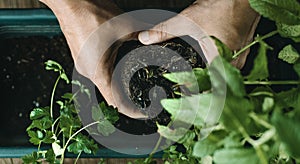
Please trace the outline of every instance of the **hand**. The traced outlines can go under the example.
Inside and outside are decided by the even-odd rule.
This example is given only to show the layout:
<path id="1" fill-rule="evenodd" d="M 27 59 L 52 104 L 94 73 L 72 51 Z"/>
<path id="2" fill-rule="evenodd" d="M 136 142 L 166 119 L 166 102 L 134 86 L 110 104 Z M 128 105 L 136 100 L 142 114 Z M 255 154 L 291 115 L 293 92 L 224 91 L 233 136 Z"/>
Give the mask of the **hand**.
<path id="1" fill-rule="evenodd" d="M 127 35 L 117 42 L 113 42 L 119 38 L 117 38 L 119 29 L 130 31 L 131 29 L 130 23 L 132 21 L 129 17 L 128 20 L 112 21 L 106 22 L 110 19 L 122 13 L 122 12 L 114 3 L 109 0 L 93 1 L 95 0 L 40 0 L 48 6 L 54 13 L 58 19 L 62 30 L 68 42 L 77 71 L 91 80 L 98 88 L 108 104 L 118 107 L 119 112 L 120 112 L 131 117 L 145 117 L 137 110 L 133 110 L 133 108 L 128 106 L 122 96 L 118 93 L 118 89 L 112 84 L 111 79 L 113 68 L 118 47 L 122 44 L 122 41 L 128 40 L 136 38 L 135 34 Z M 104 26 L 110 29 L 99 33 L 99 28 Z M 112 47 L 108 49 L 105 47 Z"/>
<path id="2" fill-rule="evenodd" d="M 250 6 L 248 0 L 197 0 L 196 2 L 181 12 L 179 15 L 157 25 L 148 31 L 141 32 L 138 37 L 141 42 L 146 45 L 165 41 L 174 37 L 189 35 L 196 39 L 200 40 L 200 38 L 195 38 L 198 32 L 193 26 L 189 26 L 187 21 L 181 18 L 187 19 L 197 24 L 205 32 L 209 35 L 217 37 L 232 50 L 239 50 L 251 42 L 260 17 Z M 231 63 L 239 68 L 242 68 L 246 60 L 249 50 L 248 50 Z M 209 62 L 216 56 L 206 56 Z M 167 34 L 171 32 L 177 36 Z"/>

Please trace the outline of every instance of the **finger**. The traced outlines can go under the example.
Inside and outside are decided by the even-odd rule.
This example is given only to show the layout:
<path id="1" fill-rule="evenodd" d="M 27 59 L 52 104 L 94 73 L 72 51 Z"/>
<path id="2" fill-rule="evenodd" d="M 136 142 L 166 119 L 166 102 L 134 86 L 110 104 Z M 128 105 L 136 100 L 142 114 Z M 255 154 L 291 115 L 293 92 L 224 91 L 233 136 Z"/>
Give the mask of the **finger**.
<path id="1" fill-rule="evenodd" d="M 174 17 L 169 19 L 164 22 L 160 23 L 149 30 L 141 32 L 139 34 L 138 38 L 140 42 L 146 45 L 162 42 L 173 38 L 176 37 L 182 36 L 187 34 L 187 27 L 190 27 L 185 23 L 191 24 L 187 18 L 182 16 L 183 15 L 178 15 Z"/>

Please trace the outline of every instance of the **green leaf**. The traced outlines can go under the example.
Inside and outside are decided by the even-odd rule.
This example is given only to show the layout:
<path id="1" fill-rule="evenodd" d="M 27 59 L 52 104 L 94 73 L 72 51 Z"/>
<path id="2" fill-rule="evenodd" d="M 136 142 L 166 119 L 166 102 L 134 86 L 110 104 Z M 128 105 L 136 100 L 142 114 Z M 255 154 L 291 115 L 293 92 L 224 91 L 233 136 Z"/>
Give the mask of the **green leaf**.
<path id="1" fill-rule="evenodd" d="M 177 142 L 179 140 L 187 133 L 188 129 L 182 128 L 170 129 L 169 127 L 157 124 L 158 129 L 158 133 L 162 136 L 172 141 Z"/>
<path id="2" fill-rule="evenodd" d="M 207 138 L 206 139 L 196 142 L 195 146 L 194 144 L 193 152 L 193 156 L 202 158 L 209 155 L 213 154 L 213 153 L 218 147 L 217 142 L 218 144 L 218 142 L 211 140 Z"/>
<path id="3" fill-rule="evenodd" d="M 68 152 L 71 152 L 75 154 L 80 154 L 78 153 L 84 152 L 88 154 L 94 153 L 95 155 L 98 149 L 97 143 L 96 145 L 94 142 L 94 140 L 90 139 L 87 136 L 80 134 L 75 137 L 75 142 L 74 142 L 67 147 Z"/>
<path id="4" fill-rule="evenodd" d="M 300 153 L 299 149 L 300 141 L 300 123 L 299 118 L 289 118 L 285 116 L 278 112 L 277 112 L 273 115 L 272 120 L 272 121 L 276 129 L 277 133 L 276 133 L 284 145 L 285 148 L 288 152 L 288 154 L 295 158 L 299 160 L 300 158 Z"/>
<path id="5" fill-rule="evenodd" d="M 58 63 L 52 60 L 49 60 L 45 62 L 46 67 L 44 68 L 47 70 L 52 70 L 56 72 L 58 72 L 62 70 L 62 66 Z"/>
<path id="6" fill-rule="evenodd" d="M 30 140 L 29 140 L 32 144 L 37 145 L 39 145 L 42 141 L 42 139 L 40 139 L 37 133 L 38 132 L 32 131 L 27 131 L 28 135 L 30 138 Z"/>
<path id="7" fill-rule="evenodd" d="M 299 54 L 296 49 L 291 46 L 293 45 L 289 45 L 285 47 L 279 52 L 278 58 L 290 64 L 294 64 L 299 58 L 300 57 Z"/>
<path id="8" fill-rule="evenodd" d="M 223 43 L 217 38 L 215 37 L 211 37 L 213 38 L 218 49 L 219 54 L 225 59 L 229 62 L 231 62 L 233 60 L 233 56 L 234 54 L 232 50 Z"/>
<path id="9" fill-rule="evenodd" d="M 98 107 L 100 106 L 93 106 L 92 109 L 92 117 L 94 121 L 99 121 L 103 119 L 104 119 L 104 114 L 102 112 L 101 108 Z"/>
<path id="10" fill-rule="evenodd" d="M 71 93 L 66 93 L 61 97 L 68 100 L 72 100 L 73 98 L 73 94 Z"/>
<path id="11" fill-rule="evenodd" d="M 274 21 L 281 23 L 292 25 L 300 24 L 300 6 L 299 2 L 296 1 L 298 0 L 249 0 L 250 6 L 259 13 L 265 17 L 266 17 Z"/>
<path id="12" fill-rule="evenodd" d="M 250 81 L 259 80 L 263 80 L 268 78 L 269 77 L 268 64 L 267 55 L 267 51 L 269 48 L 269 47 L 265 42 L 261 41 L 260 42 L 260 47 L 257 55 L 254 61 L 254 66 L 251 71 L 249 75 L 245 78 Z"/>
<path id="13" fill-rule="evenodd" d="M 220 92 L 220 95 L 225 96 L 226 94 L 226 87 L 232 91 L 236 96 L 242 97 L 246 95 L 243 79 L 241 75 L 239 70 L 233 66 L 228 62 L 222 58 L 220 57 L 216 57 L 213 61 L 209 67 L 209 70 L 210 80 L 213 87 L 212 87 L 215 92 Z M 226 85 L 225 87 L 223 86 Z"/>
<path id="14" fill-rule="evenodd" d="M 215 163 L 220 164 L 258 164 L 259 162 L 259 160 L 254 149 L 238 148 L 234 148 L 236 149 L 224 149 L 218 150 L 214 153 L 213 160 Z"/>
<path id="15" fill-rule="evenodd" d="M 64 107 L 64 102 L 60 101 L 56 101 L 56 102 L 60 107 L 60 109 L 63 109 Z"/>
<path id="16" fill-rule="evenodd" d="M 50 116 L 50 112 L 49 108 L 36 108 L 32 110 L 30 114 L 30 118 L 31 120 L 35 120 L 41 118 L 45 116 Z"/>
<path id="17" fill-rule="evenodd" d="M 82 126 L 81 122 L 78 116 L 73 117 L 75 116 L 64 114 L 62 114 L 61 113 L 59 126 L 63 132 L 66 136 L 69 136 L 71 130 L 73 132 L 75 131 Z"/>
<path id="18" fill-rule="evenodd" d="M 223 140 L 224 144 L 224 148 L 238 148 L 243 146 L 242 140 L 243 138 L 240 134 L 235 132 L 232 132 Z"/>
<path id="19" fill-rule="evenodd" d="M 22 157 L 23 163 L 26 164 L 37 164 L 40 163 L 36 161 L 39 159 L 38 154 L 37 152 L 32 152 L 32 154 L 28 154 L 28 155 Z"/>
<path id="20" fill-rule="evenodd" d="M 78 86 L 80 90 L 81 93 L 84 93 L 88 95 L 89 99 L 91 99 L 91 94 L 89 89 L 87 89 L 85 85 L 81 84 L 81 82 L 77 80 L 73 80 L 71 83 L 74 85 Z"/>
<path id="21" fill-rule="evenodd" d="M 297 62 L 296 65 L 295 63 L 293 67 L 299 78 L 300 76 L 300 62 Z"/>
<path id="22" fill-rule="evenodd" d="M 251 134 L 255 133 L 255 129 L 253 121 L 252 121 L 248 115 L 254 108 L 254 106 L 248 99 L 244 98 L 240 98 L 231 95 L 227 96 L 225 105 L 220 121 L 227 129 L 228 130 L 241 133 L 242 134 L 244 133 Z"/>
<path id="23" fill-rule="evenodd" d="M 55 155 L 55 156 L 59 156 L 63 154 L 64 152 L 63 148 L 56 142 L 52 143 L 52 148 Z"/>
<path id="24" fill-rule="evenodd" d="M 52 125 L 52 119 L 48 116 L 46 116 L 40 119 L 34 120 L 33 120 L 31 124 L 27 129 L 28 130 L 35 128 L 37 128 L 41 130 L 44 130 L 50 128 Z"/>
<path id="25" fill-rule="evenodd" d="M 177 84 L 186 86 L 191 92 L 199 92 L 209 90 L 211 87 L 210 81 L 207 70 L 208 69 L 196 68 L 192 70 L 194 71 L 192 72 L 181 72 L 167 73 L 163 75 L 164 77 L 173 82 Z"/>
<path id="26" fill-rule="evenodd" d="M 300 42 L 300 25 L 288 25 L 280 23 L 278 23 L 276 24 L 280 35 L 283 37 L 290 38 L 296 42 Z"/>
<path id="27" fill-rule="evenodd" d="M 271 111 L 274 106 L 274 99 L 270 97 L 265 97 L 262 105 L 262 108 L 264 112 L 268 112 Z"/>
<path id="28" fill-rule="evenodd" d="M 293 88 L 293 89 L 286 91 L 281 92 L 276 95 L 276 99 L 277 103 L 281 104 L 284 107 L 289 107 L 298 108 L 300 105 L 300 88 Z"/>
<path id="29" fill-rule="evenodd" d="M 195 95 L 181 98 L 177 99 L 165 99 L 161 101 L 161 103 L 165 110 L 166 110 L 171 114 L 172 118 L 172 120 L 178 120 L 186 123 L 191 124 L 198 126 L 204 126 L 205 124 L 205 120 L 207 116 L 210 109 L 211 103 L 211 99 L 212 95 L 210 94 L 197 94 L 199 95 Z"/>
<path id="30" fill-rule="evenodd" d="M 46 131 L 45 137 L 43 138 L 42 142 L 49 144 L 53 143 L 54 141 L 55 143 L 55 139 L 53 138 L 54 136 L 53 132 L 49 130 L 50 131 Z"/>
<path id="31" fill-rule="evenodd" d="M 98 132 L 104 136 L 108 136 L 114 132 L 115 131 L 115 127 L 107 120 L 103 120 L 99 122 L 97 126 L 97 128 Z"/>
<path id="32" fill-rule="evenodd" d="M 117 109 L 112 106 L 108 106 L 104 103 L 106 102 L 101 102 L 100 105 L 100 107 L 104 115 L 104 119 L 108 120 L 109 121 L 113 124 L 118 121 L 119 118 Z"/>
<path id="33" fill-rule="evenodd" d="M 55 163 L 56 159 L 56 157 L 54 153 L 53 149 L 49 149 L 49 151 L 48 149 L 45 155 L 46 161 L 50 163 Z"/>
<path id="34" fill-rule="evenodd" d="M 68 85 L 70 82 L 70 81 L 65 73 L 61 73 L 60 77 L 64 80 L 65 80 L 65 81 Z"/>

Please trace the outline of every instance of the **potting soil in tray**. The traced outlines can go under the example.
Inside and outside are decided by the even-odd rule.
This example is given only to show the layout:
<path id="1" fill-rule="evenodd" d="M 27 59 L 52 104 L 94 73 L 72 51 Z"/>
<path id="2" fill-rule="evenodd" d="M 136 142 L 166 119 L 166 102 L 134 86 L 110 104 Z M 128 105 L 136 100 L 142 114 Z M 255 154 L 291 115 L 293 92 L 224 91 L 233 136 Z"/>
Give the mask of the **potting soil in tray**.
<path id="1" fill-rule="evenodd" d="M 73 70 L 73 62 L 65 38 L 62 36 L 47 37 L 37 36 L 31 36 L 29 37 L 24 37 L 0 39 L 0 53 L 1 51 L 0 63 L 2 96 L 1 96 L 0 135 L 0 146 L 16 146 L 29 145 L 26 129 L 30 123 L 29 114 L 32 109 L 36 107 L 42 107 L 49 106 L 50 102 L 50 97 L 57 75 L 56 73 L 44 69 L 44 62 L 50 59 L 56 61 L 61 64 L 66 71 L 67 75 L 71 77 Z M 151 66 L 144 67 L 154 73 L 155 78 L 147 79 L 144 77 L 138 78 L 139 74 L 143 74 L 142 70 L 138 70 L 131 80 L 130 90 L 136 93 L 140 90 L 143 90 L 143 97 L 132 93 L 131 100 L 143 110 L 143 104 L 149 104 L 149 100 L 145 96 L 151 87 L 157 82 L 165 88 L 170 90 L 173 84 L 164 80 L 160 71 L 162 71 L 159 67 Z M 159 116 L 149 120 L 138 120 L 132 119 L 120 114 L 120 119 L 115 126 L 119 129 L 134 134 L 150 134 L 156 131 L 155 121 L 158 121 L 165 125 L 169 121 L 168 114 L 163 111 Z M 66 92 L 71 92 L 71 86 L 61 81 L 58 86 L 56 93 L 56 100 Z M 129 52 L 142 44 L 135 42 L 129 42 L 120 48 L 119 55 Z M 178 52 L 182 50 L 189 52 L 193 52 L 192 50 L 188 50 L 178 43 L 174 42 L 167 47 Z M 185 53 L 185 58 L 193 63 L 194 61 L 193 53 L 189 54 Z M 168 97 L 174 97 L 170 91 L 168 91 Z M 200 60 L 196 60 L 195 64 L 199 64 Z M 131 66 L 135 65 L 132 62 Z"/>

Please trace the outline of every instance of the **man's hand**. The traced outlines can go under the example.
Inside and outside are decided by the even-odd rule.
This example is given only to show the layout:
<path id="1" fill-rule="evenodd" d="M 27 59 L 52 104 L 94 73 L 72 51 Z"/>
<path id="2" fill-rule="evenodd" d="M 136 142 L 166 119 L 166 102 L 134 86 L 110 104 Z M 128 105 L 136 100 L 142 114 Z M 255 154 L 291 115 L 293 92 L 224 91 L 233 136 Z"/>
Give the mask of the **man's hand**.
<path id="1" fill-rule="evenodd" d="M 136 38 L 136 35 L 132 34 L 125 36 L 123 36 L 121 41 L 115 42 L 113 41 L 118 40 L 118 33 L 122 27 L 122 31 L 131 31 L 130 21 L 134 21 L 129 18 L 125 20 L 107 22 L 112 18 L 122 13 L 122 11 L 110 0 L 103 0 L 99 1 L 89 0 L 40 0 L 48 6 L 54 13 L 58 19 L 62 30 L 66 38 L 72 53 L 72 55 L 77 71 L 91 80 L 98 88 L 108 104 L 118 107 L 119 112 L 134 118 L 145 117 L 138 110 L 134 110 L 126 104 L 122 96 L 118 93 L 118 89 L 112 85 L 111 78 L 118 47 L 122 44 L 122 41 L 128 40 Z M 97 31 L 101 26 L 109 30 L 103 32 Z M 112 47 L 108 49 L 107 47 Z"/>
<path id="2" fill-rule="evenodd" d="M 165 41 L 174 37 L 174 35 L 167 34 L 171 32 L 177 36 L 189 35 L 193 37 L 192 35 L 197 34 L 197 28 L 191 29 L 194 27 L 188 25 L 188 21 L 186 23 L 182 17 L 189 19 L 203 29 L 208 35 L 217 37 L 219 39 L 233 50 L 239 50 L 252 41 L 255 30 L 259 20 L 259 15 L 255 11 L 251 9 L 248 0 L 197 0 L 194 4 L 182 11 L 179 15 L 172 18 L 153 27 L 151 30 L 142 32 L 139 35 L 139 39 L 143 44 L 147 45 L 151 44 Z M 242 68 L 246 60 L 247 55 L 250 51 L 247 51 L 234 61 L 233 60 L 232 64 L 239 68 Z M 210 56 L 206 56 L 210 62 L 212 60 Z"/>

